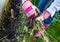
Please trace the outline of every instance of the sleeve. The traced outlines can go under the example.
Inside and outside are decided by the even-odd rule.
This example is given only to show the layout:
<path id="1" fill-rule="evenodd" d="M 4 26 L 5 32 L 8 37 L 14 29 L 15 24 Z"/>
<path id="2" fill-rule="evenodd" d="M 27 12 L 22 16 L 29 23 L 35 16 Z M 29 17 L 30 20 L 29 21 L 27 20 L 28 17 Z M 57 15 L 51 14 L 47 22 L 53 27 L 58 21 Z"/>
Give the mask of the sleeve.
<path id="1" fill-rule="evenodd" d="M 47 7 L 47 10 L 50 14 L 52 18 L 56 12 L 60 10 L 60 0 L 54 0 L 54 1 L 48 9 Z"/>

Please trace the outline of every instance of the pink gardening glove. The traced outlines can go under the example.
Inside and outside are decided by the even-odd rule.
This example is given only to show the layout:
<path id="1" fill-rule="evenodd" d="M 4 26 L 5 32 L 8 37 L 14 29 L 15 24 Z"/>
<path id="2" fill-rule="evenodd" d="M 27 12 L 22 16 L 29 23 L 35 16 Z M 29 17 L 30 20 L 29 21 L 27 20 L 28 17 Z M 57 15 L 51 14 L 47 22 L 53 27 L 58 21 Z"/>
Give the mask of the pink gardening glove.
<path id="1" fill-rule="evenodd" d="M 46 19 L 50 17 L 50 13 L 46 10 L 42 13 L 43 14 L 38 17 L 36 17 L 36 20 L 40 21 L 44 21 Z"/>
<path id="2" fill-rule="evenodd" d="M 27 17 L 31 19 L 32 18 L 36 17 L 37 16 L 37 12 L 35 11 L 36 7 L 28 0 L 26 0 L 23 4 L 22 2 L 22 7 L 24 11 L 25 12 Z"/>

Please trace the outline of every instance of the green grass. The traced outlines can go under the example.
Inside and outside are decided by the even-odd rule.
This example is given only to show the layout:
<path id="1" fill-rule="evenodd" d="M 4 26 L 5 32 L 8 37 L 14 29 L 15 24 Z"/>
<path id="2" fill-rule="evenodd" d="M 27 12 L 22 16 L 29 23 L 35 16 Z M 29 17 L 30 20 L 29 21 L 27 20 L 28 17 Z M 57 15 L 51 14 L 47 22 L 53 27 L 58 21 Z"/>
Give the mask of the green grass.
<path id="1" fill-rule="evenodd" d="M 46 29 L 47 33 L 47 35 L 49 38 L 50 42 L 55 42 L 55 40 L 58 42 L 60 42 L 60 15 L 58 15 L 53 21 L 51 25 Z M 26 18 L 24 17 L 26 17 L 23 13 L 22 20 L 23 18 L 22 23 L 18 29 L 17 27 L 17 32 L 21 32 L 20 29 L 25 28 L 24 25 L 27 23 L 24 23 Z M 39 6 L 38 5 L 39 0 L 33 0 L 32 2 L 35 6 Z M 39 38 L 35 39 L 35 42 L 43 42 L 43 39 L 42 38 Z M 19 38 L 20 34 L 19 33 L 17 34 L 18 40 L 20 37 Z M 27 38 L 32 38 L 28 35 L 27 34 Z M 16 42 L 18 42 L 17 40 Z M 27 39 L 27 40 L 28 40 L 29 39 Z"/>
<path id="2" fill-rule="evenodd" d="M 60 42 L 60 15 L 58 15 L 53 21 L 53 23 L 46 29 L 47 33 L 57 40 L 59 42 Z M 39 1 L 40 0 L 33 0 L 32 3 L 37 6 Z M 35 40 L 37 41 L 35 42 L 44 42 L 39 38 Z M 50 36 L 50 40 L 54 40 L 51 38 Z M 35 2 L 35 3 L 34 4 L 34 2 Z"/>

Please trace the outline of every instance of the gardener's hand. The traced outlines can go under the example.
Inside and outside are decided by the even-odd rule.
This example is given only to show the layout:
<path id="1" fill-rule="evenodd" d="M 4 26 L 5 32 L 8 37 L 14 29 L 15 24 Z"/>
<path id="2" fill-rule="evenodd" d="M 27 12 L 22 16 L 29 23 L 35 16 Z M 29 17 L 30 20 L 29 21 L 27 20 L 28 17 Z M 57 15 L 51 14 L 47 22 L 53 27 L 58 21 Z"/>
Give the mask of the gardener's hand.
<path id="1" fill-rule="evenodd" d="M 40 16 L 36 17 L 36 19 L 34 20 L 38 21 L 42 21 L 48 18 L 49 18 L 50 14 L 46 9 Z"/>
<path id="2" fill-rule="evenodd" d="M 35 6 L 28 0 L 24 0 L 26 1 L 22 3 L 22 7 L 26 15 L 29 19 L 35 18 L 38 14 L 36 11 L 36 10 L 39 11 L 36 6 Z"/>

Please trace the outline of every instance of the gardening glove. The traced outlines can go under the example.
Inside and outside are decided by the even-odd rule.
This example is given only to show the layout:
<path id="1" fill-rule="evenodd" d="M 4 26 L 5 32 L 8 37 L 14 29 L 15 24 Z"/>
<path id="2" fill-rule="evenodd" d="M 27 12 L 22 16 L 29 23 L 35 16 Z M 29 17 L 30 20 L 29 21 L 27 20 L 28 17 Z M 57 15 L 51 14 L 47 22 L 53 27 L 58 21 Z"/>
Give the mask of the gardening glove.
<path id="1" fill-rule="evenodd" d="M 46 10 L 42 13 L 43 14 L 35 18 L 37 19 L 34 20 L 39 21 L 43 21 L 49 17 L 50 17 L 50 13 Z"/>
<path id="2" fill-rule="evenodd" d="M 34 11 L 39 9 L 35 8 L 37 7 L 33 5 L 29 0 L 25 0 L 24 3 L 22 0 L 22 7 L 24 11 L 25 12 L 27 17 L 30 19 L 31 19 L 37 16 L 38 15 L 36 11 Z"/>

